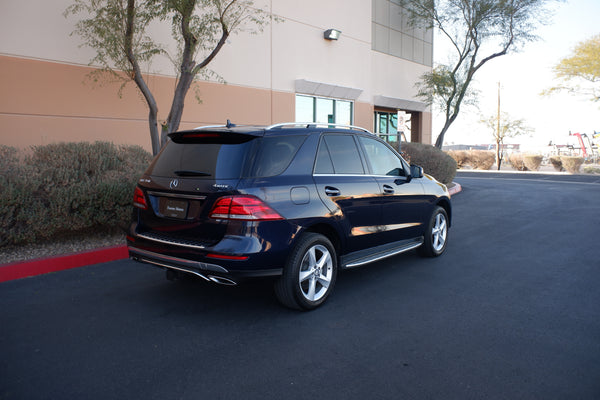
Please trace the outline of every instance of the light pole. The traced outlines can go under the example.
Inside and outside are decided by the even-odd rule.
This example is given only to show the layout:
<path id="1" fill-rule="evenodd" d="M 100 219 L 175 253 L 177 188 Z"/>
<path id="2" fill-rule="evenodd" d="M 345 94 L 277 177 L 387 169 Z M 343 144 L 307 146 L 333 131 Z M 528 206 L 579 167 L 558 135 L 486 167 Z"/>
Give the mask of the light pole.
<path id="1" fill-rule="evenodd" d="M 502 160 L 501 141 L 500 131 L 501 97 L 501 84 L 502 83 L 498 82 L 498 94 L 497 121 L 496 144 L 496 154 L 497 170 L 500 170 Z"/>

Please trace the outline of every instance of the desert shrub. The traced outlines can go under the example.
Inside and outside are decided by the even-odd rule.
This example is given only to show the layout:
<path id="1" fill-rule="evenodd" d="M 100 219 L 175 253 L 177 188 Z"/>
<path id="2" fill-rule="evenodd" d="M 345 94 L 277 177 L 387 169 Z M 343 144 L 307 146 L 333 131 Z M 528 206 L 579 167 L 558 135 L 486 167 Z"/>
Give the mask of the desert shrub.
<path id="1" fill-rule="evenodd" d="M 526 165 L 525 164 L 523 155 L 519 153 L 512 153 L 508 158 L 510 164 L 513 169 L 520 171 L 527 171 L 528 169 Z"/>
<path id="2" fill-rule="evenodd" d="M 15 148 L 6 146 L 0 146 L 0 168 L 3 172 L 0 175 L 0 245 L 6 244 L 8 237 L 22 238 L 28 235 L 27 214 L 23 211 L 23 204 L 31 204 L 35 211 L 42 211 L 36 203 L 34 194 L 40 185 L 38 175 L 29 167 L 21 163 L 19 151 Z"/>
<path id="3" fill-rule="evenodd" d="M 0 145 L 0 188 L 6 188 L 9 184 L 8 177 L 19 173 L 20 171 L 18 149 L 8 146 L 4 145 Z M 0 203 L 0 209 L 4 204 L 5 203 Z"/>
<path id="4" fill-rule="evenodd" d="M 469 164 L 469 158 L 468 154 L 466 150 L 450 150 L 446 152 L 446 153 L 455 160 L 456 164 L 459 169 Z"/>
<path id="5" fill-rule="evenodd" d="M 561 160 L 563 167 L 566 171 L 570 173 L 575 174 L 580 172 L 581 165 L 583 164 L 584 160 L 582 157 L 565 156 L 561 156 Z"/>
<path id="6" fill-rule="evenodd" d="M 132 193 L 138 178 L 151 160 L 151 155 L 137 146 L 117 146 L 107 142 L 85 143 L 63 143 L 32 147 L 31 154 L 20 158 L 16 150 L 0 149 L 0 155 L 9 155 L 0 162 L 4 172 L 0 189 L 0 246 L 11 244 L 20 244 L 60 237 L 72 236 L 87 232 L 113 232 L 126 227 L 131 211 Z M 5 163 L 11 167 L 4 170 Z"/>
<path id="7" fill-rule="evenodd" d="M 401 147 L 402 151 L 408 156 L 411 164 L 423 167 L 425 173 L 429 174 L 439 181 L 446 184 L 451 183 L 456 174 L 457 164 L 453 158 L 447 154 L 433 146 L 420 143 L 402 142 Z"/>
<path id="8" fill-rule="evenodd" d="M 17 148 L 12 147 L 4 145 L 0 145 L 0 171 L 6 172 L 18 165 L 19 161 L 19 153 Z"/>
<path id="9" fill-rule="evenodd" d="M 584 173 L 591 174 L 600 174 L 600 167 L 594 166 L 584 166 Z"/>
<path id="10" fill-rule="evenodd" d="M 523 155 L 523 162 L 527 169 L 527 170 L 534 171 L 538 171 L 541 165 L 544 156 L 531 154 L 525 154 L 527 155 Z"/>
<path id="11" fill-rule="evenodd" d="M 470 150 L 468 153 L 469 162 L 471 166 L 475 169 L 482 170 L 489 170 L 495 163 L 495 156 L 494 152 L 489 151 L 477 150 Z"/>
<path id="12" fill-rule="evenodd" d="M 142 147 L 137 145 L 129 145 L 125 146 L 118 146 L 117 156 L 118 162 L 123 166 L 118 170 L 128 171 L 126 170 L 145 171 L 151 161 L 153 156 Z"/>
<path id="13" fill-rule="evenodd" d="M 551 164 L 554 168 L 557 171 L 561 172 L 565 170 L 563 167 L 562 163 L 561 158 L 560 156 L 551 156 L 549 159 L 549 160 Z"/>

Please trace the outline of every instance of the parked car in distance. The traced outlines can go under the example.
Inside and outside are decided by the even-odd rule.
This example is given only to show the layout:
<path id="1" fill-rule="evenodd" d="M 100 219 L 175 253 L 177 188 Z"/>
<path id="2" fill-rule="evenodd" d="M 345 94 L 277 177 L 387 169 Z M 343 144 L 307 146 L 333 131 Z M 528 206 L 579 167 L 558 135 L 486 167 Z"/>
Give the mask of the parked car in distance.
<path id="1" fill-rule="evenodd" d="M 130 259 L 167 269 L 167 278 L 172 279 L 184 272 L 218 284 L 235 285 L 246 278 L 275 277 L 275 293 L 281 304 L 294 309 L 309 310 L 320 306 L 331 294 L 339 271 L 360 266 L 414 249 L 429 257 L 440 256 L 446 248 L 452 214 L 450 196 L 445 186 L 423 172 L 419 166 L 410 166 L 392 147 L 367 130 L 350 126 L 289 123 L 265 127 L 232 125 L 229 121 L 226 126 L 198 128 L 169 134 L 170 139 L 139 180 L 133 199 L 134 213 L 127 237 Z"/>

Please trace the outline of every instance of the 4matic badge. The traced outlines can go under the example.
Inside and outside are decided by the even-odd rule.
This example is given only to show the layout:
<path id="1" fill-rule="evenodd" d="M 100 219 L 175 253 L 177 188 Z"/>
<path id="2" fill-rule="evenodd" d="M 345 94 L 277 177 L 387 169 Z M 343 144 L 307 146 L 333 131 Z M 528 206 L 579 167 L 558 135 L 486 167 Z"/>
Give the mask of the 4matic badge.
<path id="1" fill-rule="evenodd" d="M 213 184 L 212 187 L 217 190 L 221 191 L 224 190 L 228 190 L 232 189 L 232 187 L 231 185 L 223 184 Z"/>

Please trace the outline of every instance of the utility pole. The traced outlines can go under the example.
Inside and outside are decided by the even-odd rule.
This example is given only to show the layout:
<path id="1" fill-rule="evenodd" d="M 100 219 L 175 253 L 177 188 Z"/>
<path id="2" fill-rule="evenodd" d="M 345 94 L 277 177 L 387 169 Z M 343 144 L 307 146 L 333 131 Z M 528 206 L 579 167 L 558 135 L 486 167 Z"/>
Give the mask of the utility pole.
<path id="1" fill-rule="evenodd" d="M 501 141 L 500 131 L 501 97 L 501 84 L 502 83 L 498 82 L 498 98 L 497 117 L 497 121 L 496 144 L 496 152 L 497 170 L 500 170 L 502 160 Z"/>

